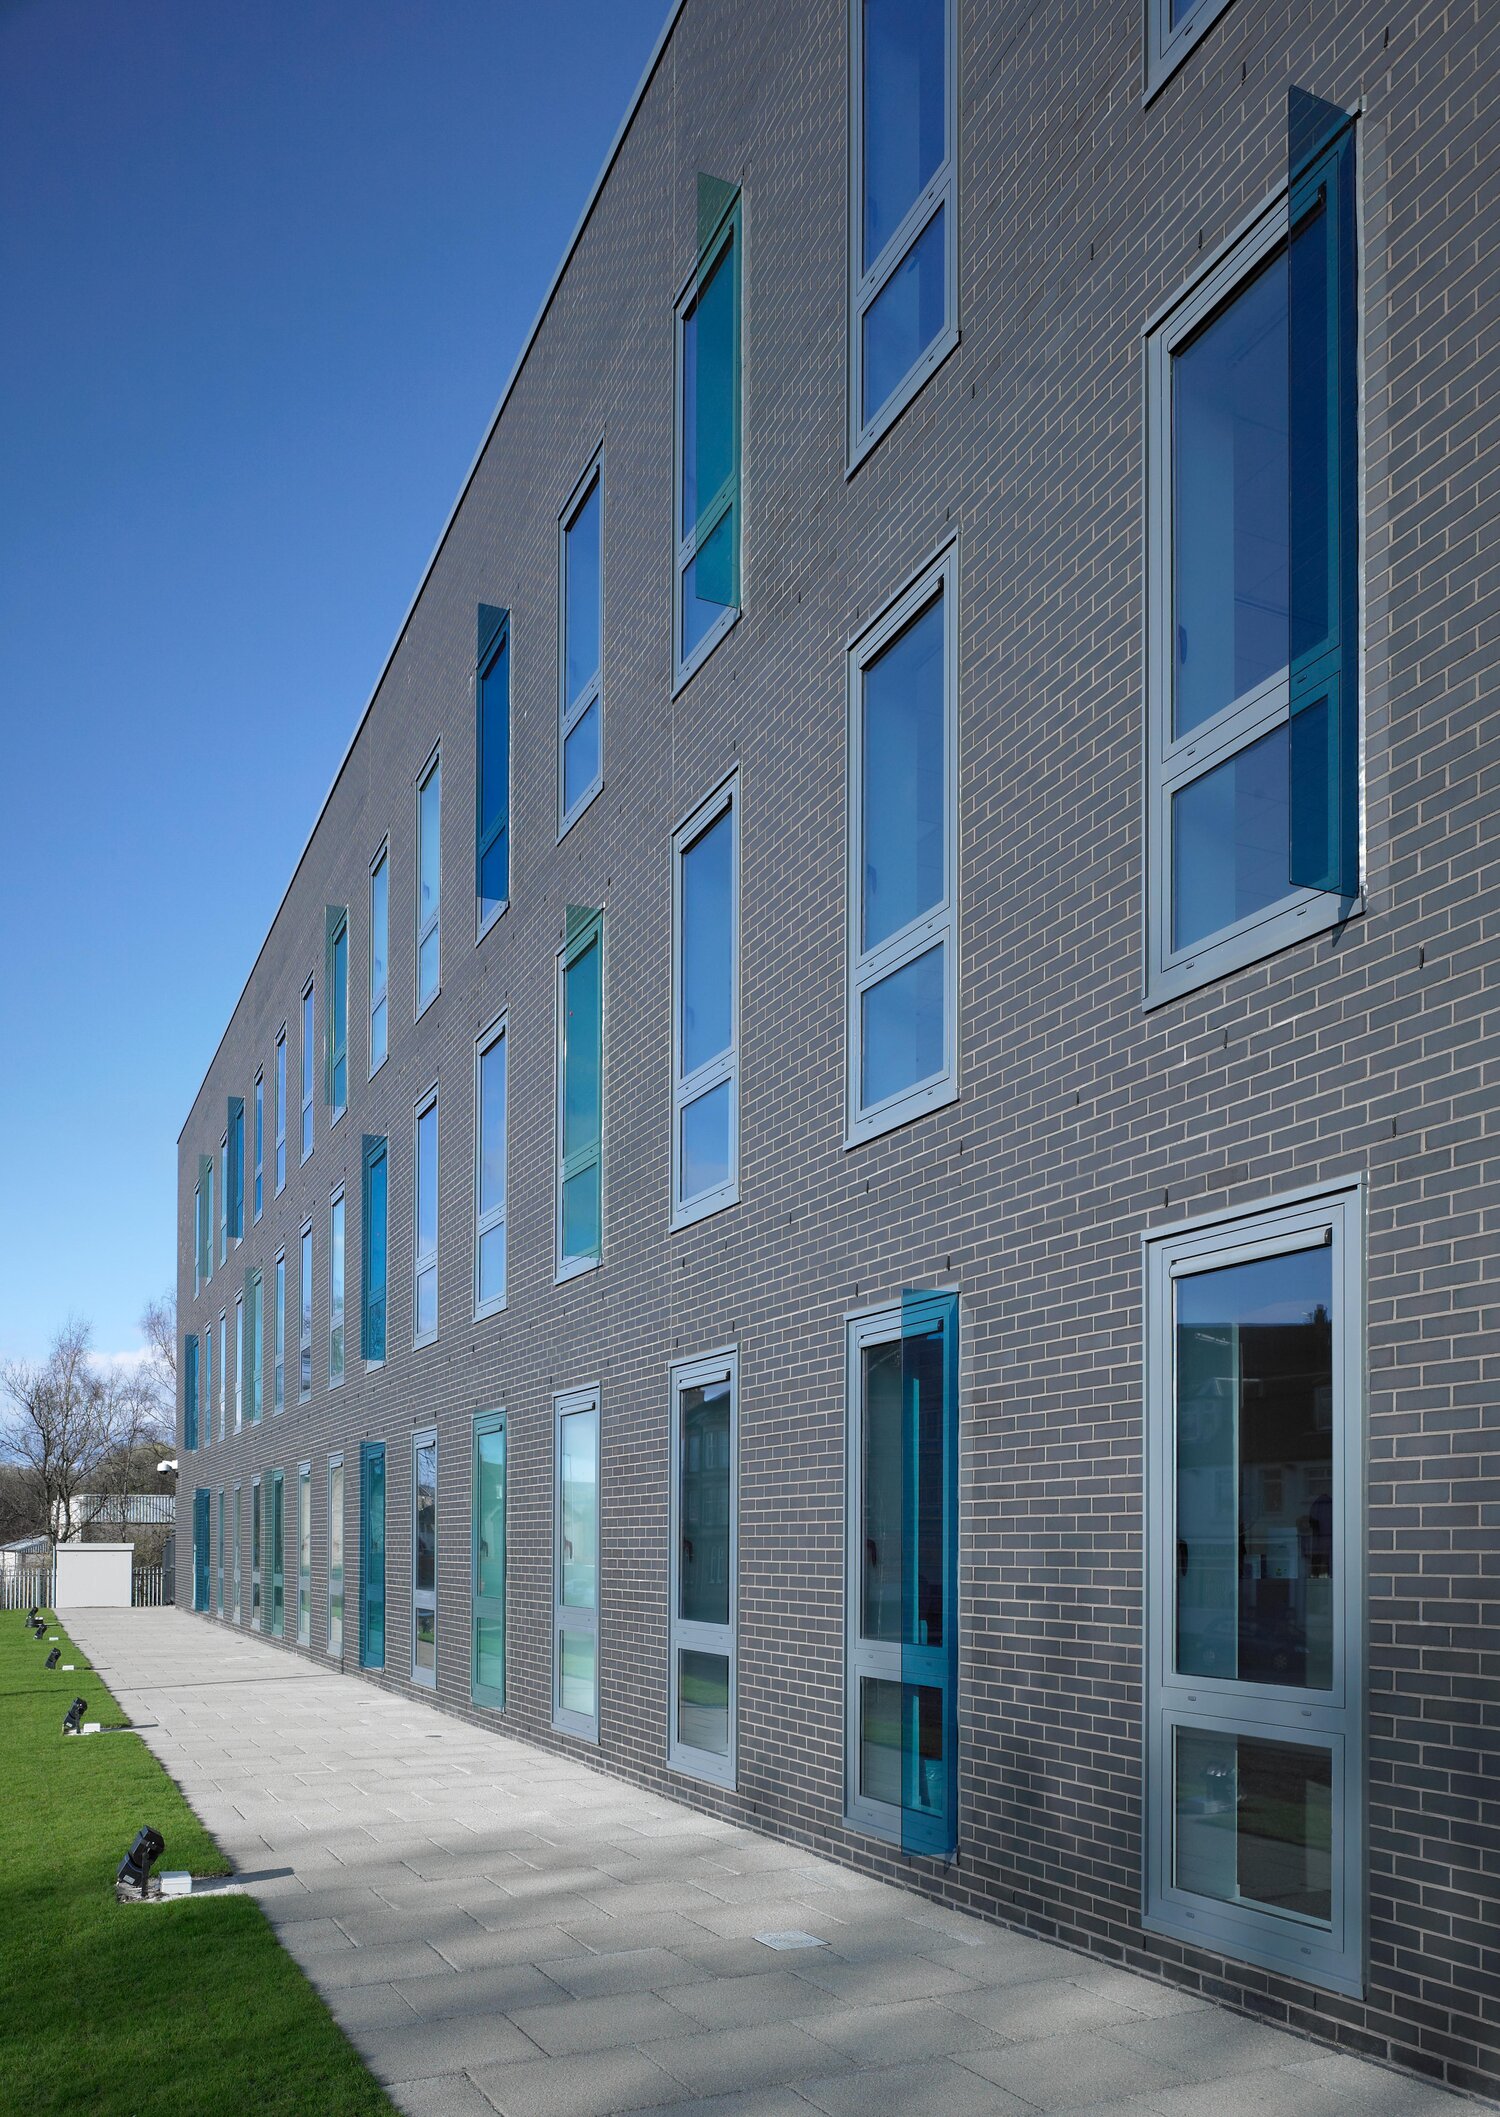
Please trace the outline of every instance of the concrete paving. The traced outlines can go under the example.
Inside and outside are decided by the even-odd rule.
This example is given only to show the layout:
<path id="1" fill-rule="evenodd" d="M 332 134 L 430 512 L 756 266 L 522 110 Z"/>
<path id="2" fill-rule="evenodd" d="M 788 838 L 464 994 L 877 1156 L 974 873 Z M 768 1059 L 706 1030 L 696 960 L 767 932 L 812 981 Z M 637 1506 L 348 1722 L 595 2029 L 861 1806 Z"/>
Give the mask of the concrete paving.
<path id="1" fill-rule="evenodd" d="M 394 2101 L 418 2117 L 606 2117 L 625 2110 L 695 2117 L 1009 2117 L 1457 2117 L 1459 2097 L 1219 2010 L 1172 1988 L 927 1903 L 588 1768 L 173 1610 L 73 1612 L 68 1626 L 235 1863 L 278 1931 Z M 773 1950 L 756 1937 L 793 1929 L 817 1937 L 822 1947 Z"/>

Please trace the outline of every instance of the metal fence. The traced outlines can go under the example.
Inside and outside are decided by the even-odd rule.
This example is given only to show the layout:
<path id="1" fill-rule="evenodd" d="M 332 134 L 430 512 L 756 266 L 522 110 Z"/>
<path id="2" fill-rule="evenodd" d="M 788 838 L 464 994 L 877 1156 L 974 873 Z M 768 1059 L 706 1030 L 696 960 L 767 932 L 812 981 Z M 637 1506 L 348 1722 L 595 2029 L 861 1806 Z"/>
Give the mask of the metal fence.
<path id="1" fill-rule="evenodd" d="M 0 1570 L 0 1611 L 28 1610 L 33 1606 L 50 1610 L 53 1602 L 54 1576 L 52 1566 Z"/>
<path id="2" fill-rule="evenodd" d="M 132 1574 L 132 1607 L 159 1607 L 169 1602 L 170 1597 L 165 1567 L 159 1565 L 146 1567 L 134 1567 Z"/>

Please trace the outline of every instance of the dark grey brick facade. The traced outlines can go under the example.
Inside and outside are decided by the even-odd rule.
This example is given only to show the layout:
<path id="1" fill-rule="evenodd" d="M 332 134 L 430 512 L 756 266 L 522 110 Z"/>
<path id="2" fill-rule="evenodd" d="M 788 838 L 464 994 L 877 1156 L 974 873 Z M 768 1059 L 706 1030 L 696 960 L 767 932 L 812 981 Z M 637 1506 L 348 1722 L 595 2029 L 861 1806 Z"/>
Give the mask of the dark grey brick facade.
<path id="1" fill-rule="evenodd" d="M 1483 5 L 1234 2 L 1157 96 L 1143 106 L 1139 0 L 961 8 L 961 344 L 853 476 L 845 477 L 845 0 L 689 0 L 667 42 L 224 1036 L 180 1141 L 179 1312 L 196 1331 L 264 1264 L 315 1221 L 314 1392 L 299 1408 L 290 1317 L 287 1410 L 259 1426 L 182 1458 L 182 1488 L 243 1484 L 259 1469 L 313 1462 L 313 1653 L 324 1649 L 327 1453 L 347 1454 L 348 1666 L 354 1667 L 358 1443 L 389 1444 L 388 1678 L 399 1686 L 409 1651 L 410 1432 L 439 1430 L 439 1703 L 468 1713 L 469 1419 L 499 1405 L 509 1414 L 509 1726 L 550 1744 L 553 1391 L 598 1382 L 604 1435 L 600 1762 L 962 1904 L 1472 2089 L 1500 2093 L 1500 1846 L 1492 1790 L 1500 1701 L 1500 1494 L 1495 1455 L 1496 1148 L 1500 589 L 1493 552 L 1500 201 L 1494 116 L 1500 17 Z M 1142 1230 L 1352 1175 L 1365 1179 L 1368 1248 L 1369 1974 L 1362 2002 L 1142 1933 Z M 1142 327 L 1282 179 L 1288 80 L 1360 112 L 1361 302 L 1365 385 L 1364 913 L 1157 1010 L 1142 1008 Z M 941 1283 L 962 1299 L 961 1859 L 906 1862 L 843 1824 L 844 1317 L 851 1308 Z M 960 1100 L 893 1134 L 844 1150 L 845 642 L 950 537 L 960 564 Z M 693 265 L 698 170 L 744 185 L 744 615 L 700 672 L 671 698 L 672 299 Z M 668 1365 L 731 1343 L 740 1350 L 739 1792 L 725 1796 L 665 1773 Z M 742 775 L 742 1202 L 669 1236 L 670 833 L 734 765 Z M 603 1268 L 553 1286 L 554 974 L 568 903 L 607 907 Z M 556 844 L 557 514 L 602 438 L 605 468 L 605 786 Z M 513 903 L 474 945 L 474 606 L 483 601 L 513 612 Z M 510 1020 L 509 1309 L 473 1323 L 473 1039 L 502 1007 Z M 297 1164 L 298 995 L 321 961 L 325 903 L 351 906 L 350 1112 Z M 194 1300 L 192 1186 L 259 1065 L 268 1079 L 265 1215 Z M 356 1355 L 361 1134 L 390 1135 L 390 1359 L 371 1376 Z M 414 778 L 443 740 L 443 991 L 413 1024 Z M 441 1082 L 440 1338 L 411 1350 L 412 1105 Z M 390 1062 L 367 1082 L 367 867 L 383 836 L 391 845 Z M 327 1201 L 340 1182 L 349 1195 L 349 1380 L 327 1389 Z M 276 1197 L 269 1081 L 279 1025 L 290 1022 L 288 1185 Z"/>

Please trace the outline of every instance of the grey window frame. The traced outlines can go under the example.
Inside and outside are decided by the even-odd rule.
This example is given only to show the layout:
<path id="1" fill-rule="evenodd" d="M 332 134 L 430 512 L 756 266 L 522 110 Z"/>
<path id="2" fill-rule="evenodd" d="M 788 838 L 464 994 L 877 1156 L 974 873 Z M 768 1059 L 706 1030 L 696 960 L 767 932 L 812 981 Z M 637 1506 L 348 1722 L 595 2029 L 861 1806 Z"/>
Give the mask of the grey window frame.
<path id="1" fill-rule="evenodd" d="M 744 596 L 745 501 L 746 486 L 745 355 L 745 308 L 746 286 L 743 196 L 738 190 L 701 249 L 674 303 L 674 449 L 672 509 L 674 565 L 672 607 L 671 695 L 675 697 L 705 662 L 742 615 Z M 737 477 L 733 480 L 739 547 L 736 575 L 740 601 L 724 608 L 688 658 L 681 655 L 684 581 L 697 550 L 697 524 L 685 525 L 682 520 L 682 479 L 687 439 L 683 431 L 684 339 L 687 314 L 716 265 L 720 253 L 732 244 L 737 250 L 738 294 L 737 388 L 735 393 Z M 710 536 L 723 512 L 700 504 L 700 512 Z"/>
<path id="2" fill-rule="evenodd" d="M 224 1594 L 225 1576 L 225 1487 L 221 1485 L 217 1488 L 216 1527 L 216 1565 L 214 1614 L 220 1622 L 225 1619 L 225 1598 Z"/>
<path id="3" fill-rule="evenodd" d="M 738 1620 L 739 1393 L 738 1348 L 729 1347 L 693 1360 L 674 1364 L 670 1370 L 669 1545 L 667 1707 L 667 1762 L 669 1769 L 733 1790 L 737 1787 L 737 1642 Z M 681 1405 L 686 1390 L 726 1380 L 730 1388 L 729 1563 L 729 1620 L 724 1626 L 683 1619 L 678 1615 L 681 1547 Z M 728 1713 L 729 1749 L 725 1758 L 684 1743 L 676 1735 L 677 1655 L 683 1649 L 726 1656 L 729 1670 Z"/>
<path id="4" fill-rule="evenodd" d="M 413 1187 L 412 1191 L 413 1273 L 413 1348 L 418 1349 L 436 1342 L 440 1328 L 440 1311 L 437 1298 L 440 1243 L 436 1237 L 431 1252 L 420 1250 L 421 1171 L 420 1166 L 420 1122 L 430 1109 L 434 1116 L 434 1153 L 433 1182 L 436 1191 L 440 1180 L 440 1134 L 439 1083 L 435 1081 L 413 1105 Z M 417 1326 L 418 1309 L 417 1286 L 421 1272 L 432 1269 L 435 1286 L 434 1312 L 436 1320 L 430 1333 L 419 1333 Z M 439 1224 L 438 1200 L 434 1197 L 434 1221 Z M 387 1343 L 389 1348 L 389 1291 L 387 1297 Z M 389 1231 L 386 1251 L 389 1258 Z"/>
<path id="5" fill-rule="evenodd" d="M 926 563 L 847 645 L 846 888 L 846 1150 L 886 1133 L 960 1098 L 959 1014 L 959 789 L 958 550 L 952 542 Z M 908 625 L 940 595 L 944 609 L 945 899 L 869 950 L 861 948 L 864 856 L 862 801 L 863 776 L 862 685 L 864 672 Z M 940 942 L 944 948 L 944 1066 L 941 1072 L 866 1108 L 861 1103 L 862 1057 L 862 1000 L 866 992 Z"/>
<path id="6" fill-rule="evenodd" d="M 600 1386 L 594 1385 L 557 1393 L 553 1399 L 552 1712 L 552 1727 L 598 1744 L 601 1677 L 600 1627 L 599 1622 L 603 1572 L 602 1414 Z M 562 1492 L 561 1475 L 563 1422 L 566 1417 L 591 1410 L 595 1415 L 595 1466 L 597 1559 L 593 1608 L 588 1612 L 562 1602 Z M 561 1674 L 560 1635 L 564 1628 L 592 1634 L 594 1646 L 595 1712 L 591 1718 L 563 1708 L 559 1702 Z"/>
<path id="7" fill-rule="evenodd" d="M 203 1255 L 201 1236 L 203 1221 L 202 1185 L 200 1180 L 194 1187 L 194 1293 L 195 1299 L 201 1292 L 203 1283 L 201 1270 Z"/>
<path id="8" fill-rule="evenodd" d="M 288 1024 L 283 1021 L 275 1041 L 276 1119 L 277 1128 L 275 1137 L 276 1159 L 275 1195 L 279 1196 L 285 1188 L 286 1179 L 287 1113 L 287 1050 Z"/>
<path id="9" fill-rule="evenodd" d="M 276 1251 L 273 1261 L 273 1416 L 285 1411 L 286 1248 L 283 1243 Z"/>
<path id="10" fill-rule="evenodd" d="M 848 194 L 847 476 L 852 475 L 960 342 L 959 289 L 958 118 L 958 0 L 945 0 L 946 60 L 946 156 L 867 271 L 861 267 L 863 232 L 863 0 L 850 0 L 848 23 L 849 78 L 847 86 Z M 940 207 L 945 211 L 945 324 L 880 409 L 866 422 L 860 420 L 863 367 L 863 322 L 870 309 Z"/>
<path id="11" fill-rule="evenodd" d="M 341 1450 L 329 1454 L 327 1463 L 328 1554 L 326 1572 L 325 1653 L 342 1662 L 347 1624 L 348 1573 L 346 1551 L 346 1532 L 344 1454 Z M 338 1635 L 335 1643 L 333 1587 L 334 1571 L 335 1471 L 338 1475 L 338 1505 L 337 1512 L 340 1589 Z"/>
<path id="12" fill-rule="evenodd" d="M 671 1185 L 670 1228 L 675 1231 L 738 1204 L 740 1192 L 741 901 L 741 812 L 739 772 L 732 771 L 673 833 L 672 846 Z M 684 991 L 682 944 L 684 939 L 682 882 L 685 856 L 725 812 L 730 815 L 733 836 L 731 910 L 732 995 L 731 1042 L 728 1049 L 685 1076 L 680 1072 Z M 681 1121 L 685 1108 L 726 1080 L 731 1087 L 730 1164 L 726 1182 L 686 1201 L 682 1196 Z"/>
<path id="13" fill-rule="evenodd" d="M 219 1168 L 219 1265 L 226 1265 L 229 1245 L 229 1217 L 228 1210 L 229 1188 L 229 1135 L 227 1129 L 221 1138 Z"/>
<path id="14" fill-rule="evenodd" d="M 604 785 L 605 704 L 603 678 L 605 606 L 604 526 L 604 450 L 602 441 L 574 486 L 558 520 L 558 680 L 559 706 L 557 752 L 557 839 L 560 843 L 596 797 Z M 599 661 L 592 681 L 572 703 L 567 696 L 567 536 L 596 485 L 599 497 L 599 602 L 598 615 Z M 564 754 L 568 736 L 596 703 L 598 708 L 599 764 L 594 778 L 569 810 L 565 804 Z"/>
<path id="15" fill-rule="evenodd" d="M 251 1604 L 249 1618 L 250 1628 L 265 1632 L 265 1608 L 262 1596 L 262 1563 L 264 1556 L 262 1541 L 264 1530 L 261 1501 L 262 1476 L 256 1472 L 251 1479 L 250 1569 L 251 1581 Z"/>
<path id="16" fill-rule="evenodd" d="M 474 1042 L 474 1169 L 473 1316 L 476 1321 L 504 1312 L 508 1304 L 509 1275 L 508 1234 L 510 1124 L 509 1113 L 510 1051 L 508 1041 L 508 1015 L 503 1011 L 484 1028 Z M 500 1043 L 505 1043 L 505 1090 L 504 1103 L 505 1165 L 504 1196 L 499 1207 L 481 1211 L 483 1154 L 482 1061 Z M 498 1228 L 501 1232 L 504 1261 L 504 1289 L 499 1296 L 482 1302 L 480 1296 L 480 1245 L 482 1237 Z"/>
<path id="17" fill-rule="evenodd" d="M 228 1401 L 227 1378 L 229 1358 L 228 1304 L 219 1313 L 219 1437 L 222 1442 L 228 1436 Z"/>
<path id="18" fill-rule="evenodd" d="M 441 834 L 442 826 L 442 744 L 440 740 L 429 753 L 414 782 L 414 833 L 415 863 L 413 896 L 415 941 L 413 967 L 414 1020 L 419 1019 L 440 996 L 442 989 L 442 890 L 443 886 Z M 423 846 L 422 793 L 435 772 L 439 775 L 437 832 L 438 836 L 438 872 L 437 905 L 430 918 L 424 924 L 421 903 L 421 883 Z M 421 958 L 423 943 L 432 934 L 437 939 L 437 975 L 432 991 L 424 1001 L 421 991 Z"/>
<path id="19" fill-rule="evenodd" d="M 300 1646 L 309 1648 L 311 1641 L 312 1567 L 312 1494 L 311 1461 L 304 1461 L 298 1464 L 296 1529 L 297 1545 L 297 1591 L 295 1641 Z"/>
<path id="20" fill-rule="evenodd" d="M 390 1056 L 390 851 L 388 837 L 383 839 L 369 865 L 367 891 L 370 944 L 369 948 L 367 1025 L 369 1060 L 367 1077 L 372 1079 Z M 377 923 L 375 905 L 375 884 L 383 870 L 385 881 L 385 899 L 383 944 L 380 952 L 386 966 L 383 980 L 377 987 L 375 970 Z M 383 1023 L 384 1048 L 376 1059 L 375 1017 L 378 1008 L 384 1008 Z"/>
<path id="21" fill-rule="evenodd" d="M 559 948 L 556 955 L 554 1025 L 554 1284 L 562 1284 L 601 1268 L 603 1261 L 605 1221 L 605 1127 L 607 1103 L 606 1074 L 608 1035 L 604 907 Z M 597 1150 L 599 1170 L 599 1253 L 565 1258 L 563 1252 L 563 1209 L 565 1181 L 564 1128 L 566 1093 L 566 978 L 568 970 L 583 956 L 590 944 L 599 949 L 599 1141 Z"/>
<path id="22" fill-rule="evenodd" d="M 328 937 L 327 956 L 330 973 L 328 989 L 325 995 L 325 1061 L 330 1132 L 345 1114 L 349 1106 L 348 1057 L 349 1033 L 349 977 L 352 940 L 348 909 L 342 906 Z M 333 1041 L 336 1020 L 337 943 L 341 937 L 344 943 L 343 1009 L 344 1026 L 343 1055 L 345 1081 L 344 1101 L 338 1102 L 334 1091 L 337 1070 L 338 1048 Z"/>
<path id="23" fill-rule="evenodd" d="M 328 1383 L 330 1389 L 343 1386 L 347 1371 L 347 1266 L 346 1249 L 347 1219 L 344 1187 L 341 1183 L 329 1199 L 329 1253 L 328 1264 L 329 1310 Z M 335 1257 L 338 1261 L 337 1315 L 335 1319 Z M 334 1358 L 337 1329 L 338 1368 L 335 1373 Z"/>
<path id="24" fill-rule="evenodd" d="M 313 1223 L 309 1217 L 301 1225 L 299 1232 L 299 1340 L 298 1403 L 310 1402 L 312 1388 L 313 1298 Z M 307 1289 L 307 1297 L 304 1304 L 304 1285 Z"/>
<path id="25" fill-rule="evenodd" d="M 1143 102 L 1150 101 L 1230 4 L 1230 0 L 1196 0 L 1183 20 L 1174 26 L 1170 19 L 1170 0 L 1143 0 L 1145 73 Z"/>
<path id="26" fill-rule="evenodd" d="M 232 1560 L 233 1622 L 239 1626 L 242 1621 L 241 1521 L 242 1517 L 242 1484 L 237 1481 L 232 1488 Z"/>
<path id="27" fill-rule="evenodd" d="M 437 1427 L 429 1426 L 413 1432 L 409 1457 L 411 1474 L 409 1563 L 411 1591 L 410 1679 L 415 1686 L 435 1691 L 437 1676 L 438 1602 L 438 1555 L 436 1525 L 438 1518 L 438 1482 L 440 1475 L 440 1454 Z M 434 1578 L 432 1591 L 418 1590 L 416 1578 L 417 1504 L 417 1457 L 419 1450 L 431 1446 L 434 1457 Z M 416 1630 L 418 1609 L 428 1607 L 429 1595 L 434 1627 L 434 1666 L 431 1673 L 419 1671 L 416 1658 L 417 1638 Z"/>
<path id="28" fill-rule="evenodd" d="M 301 1044 L 299 1051 L 301 1132 L 300 1164 L 304 1164 L 314 1151 L 315 1139 L 315 1031 L 316 1021 L 315 978 L 310 974 L 302 989 L 299 1005 L 300 1010 Z"/>
<path id="29" fill-rule="evenodd" d="M 246 1312 L 243 1292 L 235 1295 L 235 1324 L 234 1341 L 236 1350 L 234 1396 L 234 1432 L 239 1433 L 243 1426 L 243 1404 L 245 1324 Z"/>
<path id="30" fill-rule="evenodd" d="M 1365 1659 L 1367 1600 L 1365 1574 L 1366 1410 L 1364 1215 L 1362 1179 L 1354 1178 L 1143 1232 L 1146 1549 L 1145 1723 L 1143 1753 L 1143 1924 L 1149 1929 L 1349 1996 L 1362 1997 L 1366 1976 Z M 1342 1585 L 1331 1689 L 1320 1691 L 1176 1674 L 1171 1643 L 1177 1549 L 1172 1285 L 1187 1272 L 1318 1247 L 1325 1240 L 1333 1245 L 1336 1533 Z M 1172 1885 L 1172 1732 L 1181 1726 L 1295 1742 L 1319 1735 L 1332 1750 L 1335 1801 L 1332 1934 L 1294 1918 L 1191 1894 Z"/>
<path id="31" fill-rule="evenodd" d="M 1186 787 L 1289 721 L 1290 673 L 1287 667 L 1179 738 L 1174 739 L 1171 642 L 1173 625 L 1172 430 L 1171 370 L 1173 350 L 1235 299 L 1273 252 L 1287 240 L 1289 195 L 1283 184 L 1145 326 L 1143 337 L 1146 551 L 1145 642 L 1146 714 L 1143 1004 L 1152 1009 L 1267 958 L 1302 939 L 1331 930 L 1362 909 L 1363 899 L 1289 885 L 1284 897 L 1184 949 L 1172 948 L 1172 800 Z M 1363 505 L 1359 533 L 1362 575 Z"/>
<path id="32" fill-rule="evenodd" d="M 860 1723 L 861 1683 L 868 1679 L 903 1684 L 903 1643 L 865 1640 L 859 1627 L 862 1607 L 863 1435 L 864 1407 L 862 1354 L 867 1347 L 902 1341 L 903 1311 L 900 1299 L 852 1311 L 845 1316 L 845 1502 L 844 1547 L 845 1660 L 844 1693 L 844 1820 L 854 1829 L 899 1847 L 902 1842 L 902 1810 L 899 1806 L 860 1793 Z"/>
<path id="33" fill-rule="evenodd" d="M 263 1416 L 263 1355 L 264 1301 L 263 1273 L 259 1267 L 249 1273 L 247 1291 L 249 1298 L 246 1313 L 249 1326 L 249 1425 L 259 1424 Z M 242 1336 L 240 1357 L 244 1357 L 246 1342 Z"/>
<path id="34" fill-rule="evenodd" d="M 253 1224 L 259 1224 L 263 1210 L 264 1118 L 264 1070 L 262 1065 L 255 1073 L 253 1087 L 254 1120 L 253 1209 Z"/>

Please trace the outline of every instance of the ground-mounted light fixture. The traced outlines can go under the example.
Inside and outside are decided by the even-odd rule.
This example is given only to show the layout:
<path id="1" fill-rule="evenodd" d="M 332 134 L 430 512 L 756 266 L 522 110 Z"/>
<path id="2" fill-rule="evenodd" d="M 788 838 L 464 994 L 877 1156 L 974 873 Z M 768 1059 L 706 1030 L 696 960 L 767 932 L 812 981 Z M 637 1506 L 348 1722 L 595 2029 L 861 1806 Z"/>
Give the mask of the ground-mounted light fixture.
<path id="1" fill-rule="evenodd" d="M 144 1900 L 152 1891 L 151 1869 L 164 1853 L 164 1838 L 153 1827 L 145 1826 L 138 1832 L 129 1850 L 119 1866 L 116 1877 L 117 1889 L 122 1895 L 127 1892 Z"/>
<path id="2" fill-rule="evenodd" d="M 37 1620 L 39 1612 L 39 1606 L 32 1605 L 29 1609 L 27 1617 L 27 1623 L 34 1626 Z"/>
<path id="3" fill-rule="evenodd" d="M 47 1657 L 44 1665 L 47 1670 L 55 1669 L 60 1661 L 61 1646 L 54 1646 Z"/>
<path id="4" fill-rule="evenodd" d="M 65 1735 L 78 1734 L 81 1730 L 83 1715 L 87 1708 L 87 1700 L 76 1696 L 64 1717 L 62 1730 Z"/>

